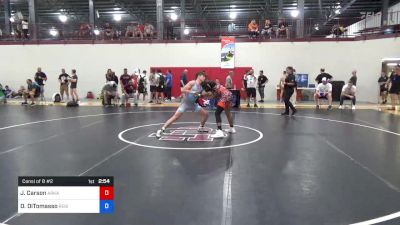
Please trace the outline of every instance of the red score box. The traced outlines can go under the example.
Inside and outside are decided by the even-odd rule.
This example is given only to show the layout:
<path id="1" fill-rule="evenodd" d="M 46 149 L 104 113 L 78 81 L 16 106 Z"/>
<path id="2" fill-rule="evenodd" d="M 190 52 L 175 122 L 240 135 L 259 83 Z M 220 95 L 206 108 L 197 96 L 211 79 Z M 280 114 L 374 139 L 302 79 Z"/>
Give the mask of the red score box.
<path id="1" fill-rule="evenodd" d="M 113 200 L 114 198 L 114 187 L 112 186 L 101 186 L 100 189 L 100 200 Z"/>

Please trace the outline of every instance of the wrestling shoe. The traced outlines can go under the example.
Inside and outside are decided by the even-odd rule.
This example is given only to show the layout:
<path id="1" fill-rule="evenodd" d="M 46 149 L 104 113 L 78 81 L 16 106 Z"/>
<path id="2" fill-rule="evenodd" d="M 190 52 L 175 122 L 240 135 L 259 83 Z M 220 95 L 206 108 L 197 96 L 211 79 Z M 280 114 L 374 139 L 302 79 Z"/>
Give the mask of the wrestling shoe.
<path id="1" fill-rule="evenodd" d="M 156 138 L 161 138 L 161 137 L 164 132 L 164 131 L 165 130 L 161 129 L 157 131 L 156 134 Z"/>
<path id="2" fill-rule="evenodd" d="M 341 105 L 340 104 L 339 109 L 343 109 L 343 106 Z"/>
<path id="3" fill-rule="evenodd" d="M 356 111 L 356 108 L 354 104 L 352 107 L 353 112 L 355 109 Z"/>
<path id="4" fill-rule="evenodd" d="M 236 132 L 235 128 L 233 127 L 231 127 L 228 129 L 223 130 L 228 133 L 235 134 Z"/>
<path id="5" fill-rule="evenodd" d="M 207 133 L 208 131 L 209 130 L 205 127 L 199 126 L 197 130 L 199 133 Z"/>
<path id="6" fill-rule="evenodd" d="M 226 136 L 222 130 L 217 130 L 215 134 L 211 135 L 211 138 L 216 138 L 214 139 L 222 138 L 226 137 Z"/>

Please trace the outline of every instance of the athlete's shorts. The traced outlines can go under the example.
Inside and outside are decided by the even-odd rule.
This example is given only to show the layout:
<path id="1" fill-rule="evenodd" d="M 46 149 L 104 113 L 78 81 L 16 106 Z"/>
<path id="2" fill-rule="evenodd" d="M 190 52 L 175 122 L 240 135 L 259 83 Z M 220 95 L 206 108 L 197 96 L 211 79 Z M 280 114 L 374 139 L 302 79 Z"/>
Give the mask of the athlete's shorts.
<path id="1" fill-rule="evenodd" d="M 328 93 L 319 93 L 319 99 L 327 99 L 328 97 Z"/>
<path id="2" fill-rule="evenodd" d="M 223 101 L 219 101 L 217 104 L 217 106 L 219 106 L 225 110 L 230 109 L 232 105 L 230 101 L 228 102 Z"/>
<path id="3" fill-rule="evenodd" d="M 201 112 L 199 111 L 203 108 L 197 103 L 190 103 L 185 102 L 181 103 L 181 104 L 177 110 L 178 112 L 183 113 L 190 110 L 194 112 Z"/>

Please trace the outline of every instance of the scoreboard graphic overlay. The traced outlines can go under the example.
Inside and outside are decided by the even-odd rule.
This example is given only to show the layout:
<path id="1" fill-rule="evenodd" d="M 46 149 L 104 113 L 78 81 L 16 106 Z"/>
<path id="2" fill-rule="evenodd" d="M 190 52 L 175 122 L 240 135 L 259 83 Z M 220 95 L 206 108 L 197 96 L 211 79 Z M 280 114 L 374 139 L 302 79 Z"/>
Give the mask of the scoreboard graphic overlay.
<path id="1" fill-rule="evenodd" d="M 18 177 L 18 213 L 97 213 L 106 214 L 114 212 L 114 177 Z"/>

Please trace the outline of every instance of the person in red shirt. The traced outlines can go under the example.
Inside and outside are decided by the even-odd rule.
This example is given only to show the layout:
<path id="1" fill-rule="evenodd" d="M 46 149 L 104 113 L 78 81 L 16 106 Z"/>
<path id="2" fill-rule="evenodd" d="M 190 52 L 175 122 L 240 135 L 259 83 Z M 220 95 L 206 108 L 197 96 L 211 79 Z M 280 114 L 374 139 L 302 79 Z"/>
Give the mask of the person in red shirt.
<path id="1" fill-rule="evenodd" d="M 142 41 L 143 39 L 143 38 L 145 27 L 143 24 L 139 24 L 137 25 L 138 31 L 138 33 L 136 35 L 138 36 L 139 35 Z"/>
<path id="2" fill-rule="evenodd" d="M 137 106 L 138 106 L 136 95 L 137 91 L 137 85 L 135 85 L 133 80 L 129 80 L 127 84 L 123 85 L 122 91 L 123 93 L 121 98 L 121 102 L 122 100 L 120 107 L 129 106 L 129 99 L 133 99 L 134 105 Z M 122 86 L 122 83 L 121 84 Z"/>

